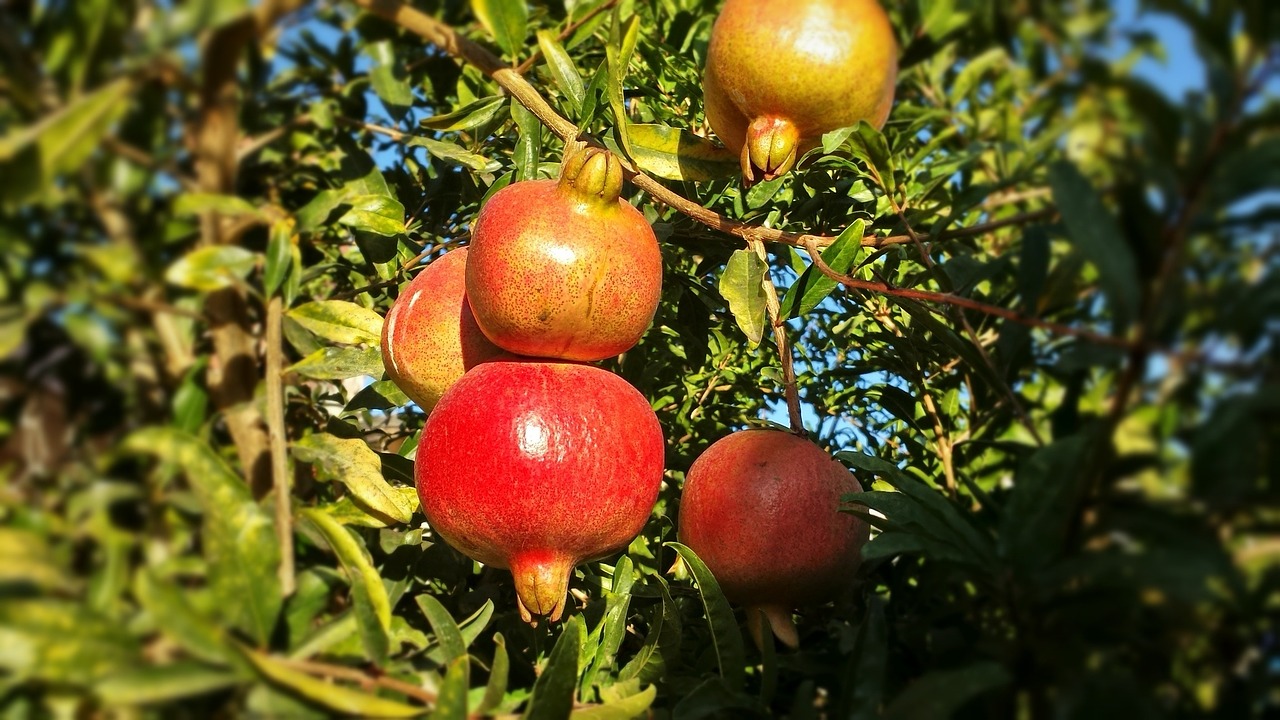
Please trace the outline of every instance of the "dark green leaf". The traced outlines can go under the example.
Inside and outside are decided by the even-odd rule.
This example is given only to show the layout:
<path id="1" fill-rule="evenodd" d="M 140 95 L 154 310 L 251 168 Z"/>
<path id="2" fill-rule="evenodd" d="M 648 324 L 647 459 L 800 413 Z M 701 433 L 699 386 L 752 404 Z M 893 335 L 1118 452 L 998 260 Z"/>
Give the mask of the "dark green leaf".
<path id="1" fill-rule="evenodd" d="M 1136 316 L 1139 308 L 1139 281 L 1135 259 L 1115 218 L 1103 203 L 1096 190 L 1074 165 L 1060 161 L 1050 168 L 1050 178 L 1055 202 L 1060 209 L 1071 240 L 1097 269 L 1102 288 L 1110 303 L 1118 330 L 1127 327 Z"/>
<path id="2" fill-rule="evenodd" d="M 568 716 L 573 706 L 578 675 L 578 660 L 584 632 L 581 616 L 574 616 L 564 623 L 562 632 L 550 654 L 546 665 L 534 684 L 528 707 L 524 715 L 526 720 L 558 720 Z"/>
<path id="3" fill-rule="evenodd" d="M 958 670 L 934 671 L 914 681 L 890 703 L 883 716 L 888 720 L 926 720 L 932 718 L 951 717 L 968 701 L 984 693 L 1010 682 L 1011 677 L 1004 667 L 996 663 L 990 662 L 970 665 Z"/>
<path id="4" fill-rule="evenodd" d="M 785 317 L 792 318 L 807 314 L 817 307 L 835 288 L 837 283 L 825 275 L 816 267 L 810 265 L 788 289 L 780 304 L 780 314 Z M 847 274 L 862 254 L 861 242 L 865 232 L 865 223 L 859 219 L 850 224 L 821 255 L 824 261 L 837 273 Z"/>
<path id="5" fill-rule="evenodd" d="M 713 575 L 692 549 L 677 542 L 667 544 L 674 548 L 689 567 L 697 581 L 700 595 L 711 632 L 720 668 L 720 673 L 727 687 L 736 692 L 742 688 L 744 680 L 745 650 L 740 630 L 730 607 Z"/>

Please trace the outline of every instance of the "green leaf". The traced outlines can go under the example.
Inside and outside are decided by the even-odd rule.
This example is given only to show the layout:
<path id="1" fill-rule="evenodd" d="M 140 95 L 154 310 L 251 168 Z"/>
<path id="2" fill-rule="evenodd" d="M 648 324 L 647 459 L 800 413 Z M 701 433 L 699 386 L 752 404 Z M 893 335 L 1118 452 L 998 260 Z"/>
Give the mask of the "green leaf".
<path id="1" fill-rule="evenodd" d="M 443 654 L 444 663 L 451 663 L 458 659 L 467 657 L 467 643 L 464 639 L 459 627 L 450 614 L 436 598 L 427 594 L 420 594 L 415 599 L 419 607 L 431 625 Z"/>
<path id="2" fill-rule="evenodd" d="M 506 695 L 509 676 L 509 661 L 505 640 L 501 633 L 495 633 L 493 638 L 495 645 L 495 655 L 490 669 L 490 673 L 481 702 L 476 709 L 476 714 L 484 716 L 500 706 Z"/>
<path id="3" fill-rule="evenodd" d="M 173 204 L 173 213 L 177 216 L 193 216 L 208 212 L 214 212 L 229 217 L 248 217 L 261 218 L 265 217 L 259 209 L 251 202 L 238 196 L 221 194 L 192 192 L 179 195 Z"/>
<path id="4" fill-rule="evenodd" d="M 480 99 L 462 106 L 448 113 L 435 115 L 420 120 L 420 126 L 443 132 L 452 132 L 472 129 L 490 123 L 501 114 L 508 99 L 504 94 Z"/>
<path id="5" fill-rule="evenodd" d="M 318 679 L 294 668 L 287 660 L 271 656 L 246 648 L 241 648 L 244 654 L 263 677 L 278 685 L 288 689 L 321 706 L 348 715 L 362 717 L 402 718 L 417 717 L 426 714 L 428 708 L 408 705 Z"/>
<path id="6" fill-rule="evenodd" d="M 203 617 L 192 607 L 189 599 L 182 589 L 169 582 L 159 579 L 151 569 L 144 569 L 137 573 L 134 583 L 134 596 L 159 629 L 174 640 L 188 653 L 194 657 L 207 662 L 222 665 L 228 662 L 229 655 L 224 633 L 210 619 Z"/>
<path id="7" fill-rule="evenodd" d="M 405 74 L 402 62 L 396 57 L 393 43 L 387 39 L 367 45 L 366 49 L 374 63 L 369 72 L 370 81 L 375 92 L 394 113 L 401 115 L 414 104 L 414 96 L 409 82 Z"/>
<path id="8" fill-rule="evenodd" d="M 513 103 L 511 107 L 511 115 L 519 130 L 519 135 L 513 157 L 516 168 L 516 182 L 537 179 L 541 161 L 542 136 L 543 126 L 535 115 L 518 103 Z"/>
<path id="9" fill-rule="evenodd" d="M 123 448 L 128 452 L 151 455 L 182 467 L 204 512 L 202 538 L 205 555 L 209 561 L 208 582 L 215 596 L 220 614 L 233 626 L 245 631 L 258 642 L 265 644 L 274 627 L 283 602 L 277 570 L 280 557 L 280 548 L 272 520 L 253 499 L 245 482 L 201 440 L 184 432 L 171 429 L 153 428 L 135 432 L 124 441 Z"/>
<path id="10" fill-rule="evenodd" d="M 650 685 L 642 691 L 624 698 L 603 704 L 574 710 L 569 716 L 573 720 L 632 720 L 639 717 L 644 717 L 656 697 L 657 685 Z"/>
<path id="11" fill-rule="evenodd" d="M 914 681 L 889 704 L 884 714 L 885 720 L 909 720 L 951 717 L 968 701 L 986 692 L 1009 683 L 1012 678 L 1002 665 L 992 662 L 975 663 L 959 670 L 933 671 Z"/>
<path id="12" fill-rule="evenodd" d="M 471 5 L 474 13 L 509 58 L 515 58 L 519 56 L 527 31 L 528 11 L 524 0 L 472 0 Z"/>
<path id="13" fill-rule="evenodd" d="M 659 124 L 631 124 L 628 129 L 631 145 L 631 157 L 638 167 L 647 173 L 668 180 L 702 182 L 731 177 L 740 172 L 739 159 L 735 153 L 689 131 Z"/>
<path id="14" fill-rule="evenodd" d="M 525 720 L 559 720 L 568 716 L 574 704 L 578 673 L 578 662 L 584 631 L 581 617 L 575 615 L 563 624 L 563 629 L 550 654 L 546 665 L 534 684 L 527 709 L 524 715 Z"/>
<path id="15" fill-rule="evenodd" d="M 316 465 L 322 476 L 342 483 L 359 504 L 371 512 L 400 523 L 408 523 L 416 509 L 416 504 L 410 502 L 405 495 L 389 485 L 383 476 L 381 458 L 361 439 L 343 439 L 327 433 L 314 433 L 293 443 L 293 454 L 298 460 Z"/>
<path id="16" fill-rule="evenodd" d="M 7 599 L 0 603 L 0 670 L 7 671 L 8 677 L 19 681 L 41 680 L 57 684 L 86 685 L 99 678 L 141 661 L 136 642 L 119 622 L 104 617 L 82 606 L 48 597 L 28 600 Z"/>
<path id="17" fill-rule="evenodd" d="M 613 584 L 610 590 L 605 592 L 606 608 L 597 630 L 601 637 L 600 645 L 588 670 L 583 676 L 582 688 L 589 689 L 601 671 L 612 666 L 625 635 L 631 596 L 630 592 L 634 579 L 634 564 L 628 556 L 623 555 L 615 567 Z"/>
<path id="18" fill-rule="evenodd" d="M 537 32 L 538 44 L 556 86 L 565 97 L 574 116 L 580 112 L 585 95 L 585 88 L 581 77 L 567 52 L 552 31 L 544 29 Z"/>
<path id="19" fill-rule="evenodd" d="M 1097 269 L 1101 286 L 1109 302 L 1118 331 L 1126 328 L 1136 316 L 1140 302 L 1140 284 L 1135 259 L 1115 218 L 1105 206 L 1096 190 L 1074 165 L 1062 160 L 1050 167 L 1049 176 L 1055 202 L 1059 209 L 1071 240 Z"/>
<path id="20" fill-rule="evenodd" d="M 257 265 L 259 255 L 239 246 L 219 245 L 199 248 L 179 258 L 165 272 L 166 281 L 174 285 L 202 292 L 208 292 L 232 286 L 246 277 Z"/>
<path id="21" fill-rule="evenodd" d="M 730 690 L 736 692 L 742 689 L 745 678 L 745 650 L 742 636 L 730 606 L 713 575 L 692 549 L 678 542 L 666 543 L 676 550 L 692 572 L 697 584 L 707 620 L 709 624 L 722 678 Z"/>
<path id="22" fill-rule="evenodd" d="M 854 648 L 848 664 L 844 686 L 848 695 L 844 698 L 846 714 L 851 720 L 878 720 L 880 711 L 886 674 L 888 647 L 888 635 L 884 612 L 884 602 L 879 596 L 872 596 L 869 600 L 866 612 L 858 629 Z"/>
<path id="23" fill-rule="evenodd" d="M 362 640 L 370 658 L 376 663 L 384 664 L 389 651 L 388 635 L 391 625 L 391 609 L 389 597 L 380 575 L 372 563 L 365 549 L 347 529 L 321 510 L 307 507 L 299 512 L 299 516 L 312 524 L 325 539 L 337 556 L 346 573 L 351 590 L 355 615 Z"/>
<path id="24" fill-rule="evenodd" d="M 223 670 L 212 669 L 196 663 L 180 662 L 169 665 L 127 669 L 103 680 L 94 687 L 95 694 L 106 705 L 110 706 L 166 703 L 227 689 L 241 682 L 240 677 L 234 673 Z"/>
<path id="25" fill-rule="evenodd" d="M 792 318 L 807 314 L 817 307 L 836 287 L 837 283 L 821 272 L 816 266 L 810 265 L 788 289 L 780 304 L 780 313 L 783 317 Z M 837 273 L 847 274 L 856 263 L 862 253 L 861 241 L 865 233 L 865 223 L 859 218 L 845 228 L 832 244 L 821 252 L 822 259 Z"/>
<path id="26" fill-rule="evenodd" d="M 359 376 L 381 377 L 384 372 L 381 350 L 376 347 L 368 348 L 346 347 L 325 347 L 309 355 L 287 369 L 308 378 L 334 380 L 342 380 Z"/>
<path id="27" fill-rule="evenodd" d="M 1088 435 L 1074 435 L 1037 450 L 1020 466 L 1016 475 L 1012 494 L 1002 513 L 1000 532 L 1002 554 L 1010 558 L 1017 567 L 1028 570 L 1041 568 L 1061 554 L 1070 526 L 1077 514 L 1079 503 L 1087 481 L 1082 466 L 1082 460 L 1087 457 L 1090 444 Z"/>
<path id="28" fill-rule="evenodd" d="M 295 246 L 294 224 L 289 221 L 278 221 L 272 224 L 270 231 L 263 278 L 264 295 L 268 297 L 273 296 L 292 268 L 292 251 Z"/>
<path id="29" fill-rule="evenodd" d="M 42 192 L 56 177 L 78 169 L 93 153 L 121 116 L 128 110 L 135 85 L 132 77 L 125 77 L 79 97 L 32 125 L 12 129 L 0 139 L 0 197 L 16 203 L 28 200 Z"/>
<path id="30" fill-rule="evenodd" d="M 414 136 L 405 140 L 407 145 L 423 147 L 433 156 L 479 173 L 492 173 L 502 168 L 500 163 L 482 155 L 471 152 L 457 145 L 452 143 L 419 136 Z"/>
<path id="31" fill-rule="evenodd" d="M 383 318 L 372 310 L 350 302 L 335 300 L 325 300 L 306 303 L 290 310 L 285 314 L 316 335 L 332 342 L 347 344 L 367 343 L 380 344 Z"/>
<path id="32" fill-rule="evenodd" d="M 892 184 L 894 178 L 892 156 L 885 138 L 883 134 L 865 121 L 861 121 L 850 136 L 849 146 L 854 157 L 865 162 L 875 177 L 877 183 L 883 188 L 886 183 Z M 890 187 L 885 190 L 890 191 L 894 188 Z"/>
<path id="33" fill-rule="evenodd" d="M 765 291 L 763 287 L 767 267 L 753 250 L 738 250 L 732 254 L 720 279 L 719 290 L 727 302 L 738 326 L 744 333 L 753 347 L 758 345 L 762 338 L 765 325 Z"/>
<path id="34" fill-rule="evenodd" d="M 431 716 L 433 720 L 466 720 L 468 716 L 468 697 L 470 658 L 464 654 L 449 663 L 439 690 L 435 707 Z"/>
<path id="35" fill-rule="evenodd" d="M 631 16 L 624 24 L 619 13 L 615 7 L 610 39 L 606 46 L 606 58 L 608 69 L 606 92 L 609 105 L 613 112 L 616 134 L 627 157 L 632 159 L 632 147 L 629 132 L 629 119 L 626 111 L 623 87 L 629 63 L 635 49 L 639 37 L 640 19 L 638 15 Z"/>
<path id="36" fill-rule="evenodd" d="M 402 204 L 392 196 L 377 194 L 365 194 L 346 198 L 344 202 L 352 207 L 338 219 L 339 223 L 357 229 L 388 237 L 393 237 L 404 234 L 405 230 L 404 220 L 405 210 Z"/>

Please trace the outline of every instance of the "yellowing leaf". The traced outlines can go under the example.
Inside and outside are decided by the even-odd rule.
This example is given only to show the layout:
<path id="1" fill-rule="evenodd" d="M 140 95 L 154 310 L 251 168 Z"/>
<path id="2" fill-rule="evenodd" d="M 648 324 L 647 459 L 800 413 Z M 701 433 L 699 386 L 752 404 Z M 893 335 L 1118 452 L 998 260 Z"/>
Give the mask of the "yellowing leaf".
<path id="1" fill-rule="evenodd" d="M 735 153 L 691 132 L 664 125 L 650 124 L 634 124 L 629 127 L 633 161 L 645 172 L 664 179 L 682 181 L 708 181 L 732 176 L 740 171 L 738 158 Z"/>
<path id="2" fill-rule="evenodd" d="M 417 506 L 405 494 L 390 486 L 383 476 L 381 458 L 360 439 L 342 439 L 326 433 L 315 433 L 296 442 L 293 447 L 293 453 L 299 460 L 316 465 L 322 475 L 344 484 L 358 504 L 376 514 L 400 523 L 408 522 Z"/>
<path id="3" fill-rule="evenodd" d="M 287 315 L 311 332 L 332 342 L 347 344 L 366 343 L 380 343 L 383 321 L 382 317 L 372 310 L 347 301 L 327 300 L 303 304 L 289 311 Z"/>

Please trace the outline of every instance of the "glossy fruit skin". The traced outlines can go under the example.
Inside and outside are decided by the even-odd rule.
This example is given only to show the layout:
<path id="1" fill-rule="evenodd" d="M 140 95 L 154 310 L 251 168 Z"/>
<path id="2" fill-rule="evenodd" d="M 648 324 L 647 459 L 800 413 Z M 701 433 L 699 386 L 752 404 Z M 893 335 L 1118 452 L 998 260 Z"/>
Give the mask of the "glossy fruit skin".
<path id="1" fill-rule="evenodd" d="M 727 0 L 713 27 L 704 76 L 705 109 L 709 125 L 727 146 L 743 153 L 744 174 L 752 182 L 786 173 L 799 155 L 819 142 L 821 134 L 865 120 L 878 128 L 884 126 L 892 106 L 897 73 L 897 43 L 890 21 L 877 0 Z"/>
<path id="2" fill-rule="evenodd" d="M 641 213 L 622 199 L 580 195 L 556 180 L 536 180 L 515 183 L 495 193 L 481 210 L 473 228 L 467 272 L 467 291 L 479 326 L 495 344 L 519 355 L 592 362 L 617 355 L 635 346 L 651 322 L 661 296 L 662 260 L 654 232 Z"/>
<path id="3" fill-rule="evenodd" d="M 573 566 L 624 549 L 642 529 L 651 512 L 662 482 L 664 442 L 658 420 L 643 395 L 621 378 L 600 368 L 572 363 L 525 361 L 494 361 L 474 368 L 447 392 L 428 419 L 416 454 L 415 475 L 421 506 L 431 528 L 455 548 L 477 561 L 513 571 L 522 617 L 531 623 L 538 614 L 557 621 L 563 610 Z"/>
<path id="4" fill-rule="evenodd" d="M 791 638 L 784 635 L 793 608 L 830 601 L 847 588 L 859 564 L 861 549 L 869 537 L 869 528 L 857 517 L 840 511 L 842 495 L 862 491 L 854 475 L 811 441 L 786 432 L 760 429 L 735 432 L 715 442 L 695 460 L 686 477 L 681 501 L 678 533 L 680 540 L 694 550 L 713 573 L 728 599 L 748 607 L 748 622 L 754 621 L 754 609 L 763 610 L 782 639 L 794 646 L 794 626 L 790 627 Z"/>
<path id="5" fill-rule="evenodd" d="M 384 320 L 381 346 L 384 364 L 390 379 L 428 414 L 444 393 L 469 369 L 476 365 L 507 354 L 484 336 L 475 320 L 465 293 L 465 272 L 468 256 L 466 247 L 451 251 L 433 261 L 403 289 Z"/>

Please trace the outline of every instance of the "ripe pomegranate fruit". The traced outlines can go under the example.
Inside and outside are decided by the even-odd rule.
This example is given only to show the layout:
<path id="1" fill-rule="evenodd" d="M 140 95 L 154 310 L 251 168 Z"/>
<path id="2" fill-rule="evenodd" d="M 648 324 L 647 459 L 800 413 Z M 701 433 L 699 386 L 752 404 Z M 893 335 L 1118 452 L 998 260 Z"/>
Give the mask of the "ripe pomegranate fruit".
<path id="1" fill-rule="evenodd" d="M 569 156 L 559 181 L 539 180 L 515 183 L 494 194 L 481 210 L 474 225 L 466 274 L 467 293 L 480 328 L 496 345 L 521 355 L 582 361 L 593 361 L 617 355 L 633 347 L 651 322 L 661 295 L 662 260 L 654 233 L 642 214 L 621 198 L 622 168 L 611 152 L 590 148 Z"/>
<path id="2" fill-rule="evenodd" d="M 897 73 L 897 46 L 892 26 L 877 0 L 727 0 L 713 27 L 704 76 L 705 113 L 712 128 L 727 146 L 740 151 L 744 182 L 748 185 L 780 176 L 790 170 L 799 155 L 818 144 L 821 134 L 865 120 L 879 128 L 884 124 L 891 109 Z"/>
<path id="3" fill-rule="evenodd" d="M 681 542 L 693 549 L 711 570 L 728 599 L 746 606 L 748 627 L 757 644 L 763 642 L 758 611 L 763 611 L 779 640 L 792 647 L 798 646 L 798 634 L 790 615 L 793 608 L 832 600 L 849 583 L 860 561 L 860 551 L 870 535 L 868 526 L 855 516 L 839 512 L 842 495 L 862 490 L 854 475 L 816 445 L 792 434 L 773 430 L 749 430 L 733 433 L 712 444 L 693 464 L 685 479 L 680 509 L 678 533 Z"/>
<path id="4" fill-rule="evenodd" d="M 387 315 L 383 327 L 381 346 L 385 370 L 400 389 L 429 413 L 447 389 L 455 383 L 467 369 L 506 353 L 488 341 L 475 322 L 464 289 L 468 249 L 460 248 L 442 255 L 418 274 L 401 293 Z"/>
<path id="5" fill-rule="evenodd" d="M 664 442 L 658 420 L 643 396 L 619 376 L 595 367 L 573 363 L 499 360 L 474 367 L 446 393 L 427 420 L 416 455 L 415 479 L 423 510 L 431 527 L 454 547 L 478 562 L 512 570 L 522 619 L 537 624 L 534 615 L 560 619 L 572 570 L 580 562 L 603 557 L 626 547 L 642 528 L 650 514 L 662 481 Z"/>

